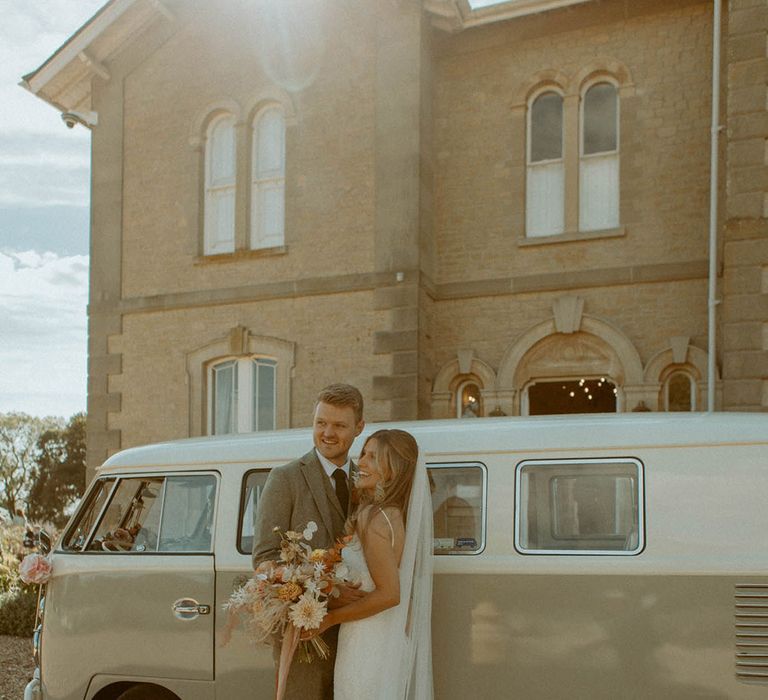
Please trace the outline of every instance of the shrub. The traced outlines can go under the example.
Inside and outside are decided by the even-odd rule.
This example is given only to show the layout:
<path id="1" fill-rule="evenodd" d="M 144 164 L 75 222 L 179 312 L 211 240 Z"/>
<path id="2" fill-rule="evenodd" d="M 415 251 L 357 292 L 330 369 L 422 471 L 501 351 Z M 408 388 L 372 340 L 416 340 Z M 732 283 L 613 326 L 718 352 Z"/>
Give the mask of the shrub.
<path id="1" fill-rule="evenodd" d="M 34 627 L 37 598 L 37 585 L 24 585 L 19 576 L 19 564 L 28 551 L 22 545 L 25 529 L 22 525 L 5 525 L 0 525 L 0 635 L 23 636 L 31 636 Z"/>
<path id="2" fill-rule="evenodd" d="M 37 589 L 25 586 L 14 590 L 0 593 L 0 635 L 27 637 L 32 635 L 35 619 L 37 600 Z"/>
<path id="3" fill-rule="evenodd" d="M 18 567 L 26 552 L 23 546 L 24 529 L 23 525 L 0 525 L 0 593 L 5 593 L 22 585 L 19 578 Z"/>

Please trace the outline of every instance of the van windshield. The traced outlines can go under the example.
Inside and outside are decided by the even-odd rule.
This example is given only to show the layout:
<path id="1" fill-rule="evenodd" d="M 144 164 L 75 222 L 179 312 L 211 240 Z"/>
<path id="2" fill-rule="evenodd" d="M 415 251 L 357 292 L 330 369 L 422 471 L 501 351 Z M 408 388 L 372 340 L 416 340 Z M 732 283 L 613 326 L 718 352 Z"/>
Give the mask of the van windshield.
<path id="1" fill-rule="evenodd" d="M 212 474 L 190 474 L 186 475 L 154 475 L 105 479 L 96 486 L 76 517 L 75 523 L 63 544 L 64 550 L 75 551 L 118 553 L 191 552 L 196 553 L 209 553 L 211 548 L 217 477 Z"/>

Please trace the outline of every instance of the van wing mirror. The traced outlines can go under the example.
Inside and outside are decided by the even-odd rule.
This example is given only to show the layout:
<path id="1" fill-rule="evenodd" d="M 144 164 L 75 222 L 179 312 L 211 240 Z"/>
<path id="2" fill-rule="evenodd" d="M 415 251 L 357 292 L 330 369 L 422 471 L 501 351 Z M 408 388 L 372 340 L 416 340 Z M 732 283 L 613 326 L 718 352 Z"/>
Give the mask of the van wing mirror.
<path id="1" fill-rule="evenodd" d="M 47 555 L 51 551 L 52 545 L 51 537 L 45 530 L 41 528 L 38 534 L 37 539 L 38 548 L 43 555 Z"/>

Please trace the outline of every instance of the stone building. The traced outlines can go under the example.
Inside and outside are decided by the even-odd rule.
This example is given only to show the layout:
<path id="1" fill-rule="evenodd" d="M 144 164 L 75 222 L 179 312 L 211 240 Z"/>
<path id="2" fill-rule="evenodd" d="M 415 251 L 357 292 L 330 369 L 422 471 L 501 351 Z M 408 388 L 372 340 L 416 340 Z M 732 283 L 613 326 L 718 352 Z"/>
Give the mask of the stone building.
<path id="1" fill-rule="evenodd" d="M 713 4 L 710 0 L 510 0 L 494 4 L 461 0 L 112 0 L 39 69 L 24 78 L 28 89 L 92 130 L 91 287 L 89 313 L 88 441 L 90 464 L 134 444 L 203 434 L 308 425 L 315 391 L 334 380 L 355 383 L 366 396 L 368 421 L 582 411 L 701 410 L 707 403 L 708 253 Z M 768 1 L 731 0 L 723 10 L 718 243 L 717 408 L 763 411 L 768 403 L 768 113 L 766 109 Z"/>

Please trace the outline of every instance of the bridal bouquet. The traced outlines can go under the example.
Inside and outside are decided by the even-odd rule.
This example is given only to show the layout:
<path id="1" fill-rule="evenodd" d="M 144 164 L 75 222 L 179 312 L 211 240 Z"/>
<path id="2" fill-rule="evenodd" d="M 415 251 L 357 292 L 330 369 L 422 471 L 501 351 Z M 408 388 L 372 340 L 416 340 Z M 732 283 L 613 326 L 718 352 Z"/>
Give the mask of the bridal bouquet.
<path id="1" fill-rule="evenodd" d="M 278 698 L 282 697 L 290 665 L 304 631 L 318 629 L 327 611 L 328 599 L 339 595 L 339 586 L 350 583 L 348 569 L 342 560 L 341 553 L 349 538 L 345 538 L 329 549 L 313 549 L 309 543 L 317 529 L 316 523 L 310 521 L 302 532 L 289 530 L 284 532 L 276 526 L 273 531 L 281 536 L 279 562 L 264 562 L 258 567 L 254 576 L 233 592 L 224 606 L 229 618 L 223 633 L 224 643 L 228 640 L 232 628 L 238 620 L 242 622 L 250 637 L 256 642 L 270 643 L 275 638 L 282 638 L 282 644 L 278 676 Z M 315 654 L 326 659 L 329 652 L 328 646 L 320 636 L 314 636 L 310 640 L 301 642 L 300 660 L 310 662 Z"/>

